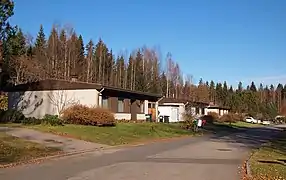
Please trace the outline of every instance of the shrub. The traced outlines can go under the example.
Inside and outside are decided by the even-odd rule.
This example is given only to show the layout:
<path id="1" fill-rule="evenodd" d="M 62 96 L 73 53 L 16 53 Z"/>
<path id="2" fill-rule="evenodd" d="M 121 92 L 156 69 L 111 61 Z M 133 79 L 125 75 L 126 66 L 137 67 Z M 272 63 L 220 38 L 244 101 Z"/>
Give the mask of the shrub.
<path id="1" fill-rule="evenodd" d="M 193 130 L 194 128 L 194 124 L 195 126 L 194 122 L 195 118 L 193 114 L 191 113 L 184 113 L 183 115 L 183 119 L 184 121 L 182 123 L 182 128 L 190 130 L 190 129 Z"/>
<path id="2" fill-rule="evenodd" d="M 21 122 L 22 124 L 29 125 L 37 125 L 42 123 L 42 120 L 40 119 L 38 119 L 34 117 L 26 117 L 28 118 L 24 118 Z"/>
<path id="3" fill-rule="evenodd" d="M 97 125 L 110 126 L 115 125 L 115 121 L 114 114 L 110 111 L 106 109 L 102 108 L 91 108 L 94 114 L 95 113 L 97 117 Z"/>
<path id="4" fill-rule="evenodd" d="M 8 96 L 2 95 L 0 95 L 0 109 L 5 110 L 9 109 L 8 108 Z"/>
<path id="5" fill-rule="evenodd" d="M 46 114 L 41 121 L 42 123 L 47 124 L 54 126 L 59 125 L 63 125 L 63 123 L 60 118 L 56 115 L 52 115 Z"/>
<path id="6" fill-rule="evenodd" d="M 240 121 L 242 120 L 242 116 L 238 114 L 230 113 L 226 114 L 225 114 L 219 118 L 219 121 L 222 122 L 227 122 L 231 123 Z"/>
<path id="7" fill-rule="evenodd" d="M 111 125 L 115 125 L 115 119 L 113 113 L 106 109 L 102 108 L 92 108 L 82 105 L 75 105 L 68 108 L 63 111 L 62 117 L 65 123 L 77 124 L 88 125 L 94 125 L 102 126 Z"/>
<path id="8" fill-rule="evenodd" d="M 218 121 L 219 119 L 219 115 L 217 113 L 213 112 L 208 112 L 208 114 L 203 116 L 202 119 L 206 120 L 208 123 L 213 123 L 214 121 Z"/>
<path id="9" fill-rule="evenodd" d="M 2 111 L 1 116 L 0 122 L 3 123 L 9 123 L 7 122 L 16 123 L 21 123 L 21 121 L 25 119 L 25 117 L 21 111 L 19 111 L 12 109 L 10 109 L 6 111 Z"/>

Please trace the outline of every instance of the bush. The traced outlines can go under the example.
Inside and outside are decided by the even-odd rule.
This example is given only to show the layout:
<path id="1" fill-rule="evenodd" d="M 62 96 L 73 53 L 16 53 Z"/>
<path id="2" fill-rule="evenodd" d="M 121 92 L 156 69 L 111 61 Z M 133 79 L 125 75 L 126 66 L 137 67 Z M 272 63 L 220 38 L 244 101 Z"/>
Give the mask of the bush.
<path id="1" fill-rule="evenodd" d="M 46 114 L 41 121 L 42 123 L 52 125 L 52 126 L 63 125 L 63 123 L 60 118 L 56 115 L 52 115 Z"/>
<path id="2" fill-rule="evenodd" d="M 3 110 L 7 110 L 8 108 L 8 96 L 2 95 L 0 95 L 0 109 Z"/>
<path id="3" fill-rule="evenodd" d="M 219 119 L 219 115 L 217 113 L 213 112 L 208 112 L 208 114 L 203 116 L 202 119 L 207 121 L 209 123 L 213 123 L 214 121 L 218 121 Z"/>
<path id="4" fill-rule="evenodd" d="M 23 118 L 25 119 L 21 121 L 22 124 L 27 125 L 38 125 L 42 123 L 42 120 L 40 119 L 38 119 L 34 117 L 26 117 L 28 118 Z"/>
<path id="5" fill-rule="evenodd" d="M 243 116 L 239 114 L 229 113 L 227 114 L 225 114 L 219 118 L 219 122 L 227 122 L 231 123 L 241 121 L 243 120 Z"/>
<path id="6" fill-rule="evenodd" d="M 62 117 L 65 123 L 75 124 L 101 126 L 110 125 L 114 125 L 115 123 L 115 119 L 113 113 L 106 109 L 100 108 L 92 108 L 82 105 L 75 105 L 68 108 L 63 111 Z"/>
<path id="7" fill-rule="evenodd" d="M 19 111 L 12 109 L 10 109 L 6 111 L 2 111 L 1 114 L 0 122 L 3 123 L 21 123 L 21 121 L 25 119 L 25 117 L 21 111 Z"/>
<path id="8" fill-rule="evenodd" d="M 184 113 L 183 116 L 184 121 L 182 122 L 182 126 L 180 126 L 184 129 L 191 130 L 194 132 L 197 132 L 197 126 L 195 121 L 194 120 L 196 119 L 194 115 L 191 113 Z"/>

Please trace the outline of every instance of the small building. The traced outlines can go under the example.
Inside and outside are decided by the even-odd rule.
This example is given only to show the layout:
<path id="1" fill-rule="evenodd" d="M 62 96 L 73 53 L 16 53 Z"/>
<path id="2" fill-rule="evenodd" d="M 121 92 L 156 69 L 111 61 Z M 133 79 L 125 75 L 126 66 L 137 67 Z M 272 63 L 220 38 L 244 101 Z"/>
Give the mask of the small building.
<path id="1" fill-rule="evenodd" d="M 191 113 L 195 116 L 201 116 L 205 114 L 205 107 L 210 104 L 199 102 L 194 102 L 187 100 L 183 99 L 167 98 L 162 98 L 159 102 L 158 110 L 159 112 L 159 116 L 169 116 L 169 122 L 177 122 L 184 121 L 183 116 L 186 111 L 192 112 Z"/>
<path id="2" fill-rule="evenodd" d="M 213 112 L 216 113 L 220 116 L 224 116 L 223 115 L 228 113 L 230 109 L 231 108 L 225 107 L 224 107 L 213 105 L 209 105 L 209 106 L 205 108 L 205 114 L 206 116 L 209 112 Z"/>
<path id="3" fill-rule="evenodd" d="M 51 79 L 30 83 L 17 85 L 12 87 L 6 88 L 5 91 L 8 92 L 8 109 L 16 109 L 22 111 L 26 117 L 31 117 L 42 118 L 45 114 L 60 115 L 63 110 L 71 105 L 78 104 L 86 105 L 92 107 L 101 107 L 109 109 L 113 112 L 117 120 L 146 120 L 146 116 L 153 107 L 155 114 L 154 112 L 152 120 L 156 120 L 158 115 L 158 100 L 162 97 L 161 95 L 142 92 L 134 91 L 92 83 L 74 81 L 56 80 Z"/>

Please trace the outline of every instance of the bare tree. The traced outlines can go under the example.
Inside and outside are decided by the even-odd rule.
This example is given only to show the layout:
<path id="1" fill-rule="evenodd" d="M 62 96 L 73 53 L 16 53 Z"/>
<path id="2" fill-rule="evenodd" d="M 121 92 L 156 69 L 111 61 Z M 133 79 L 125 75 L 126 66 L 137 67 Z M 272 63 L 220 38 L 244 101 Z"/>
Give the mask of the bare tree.
<path id="1" fill-rule="evenodd" d="M 9 62 L 9 68 L 11 72 L 11 76 L 12 76 L 11 80 L 13 84 L 20 84 L 24 83 L 33 82 L 42 79 L 42 78 L 45 73 L 46 72 L 42 72 L 42 70 L 41 66 L 35 59 L 27 57 L 26 55 L 24 55 L 17 57 L 13 57 Z"/>
<path id="2" fill-rule="evenodd" d="M 49 98 L 51 104 L 55 107 L 56 107 L 57 112 L 59 116 L 61 116 L 64 110 L 69 107 L 76 104 L 79 104 L 79 100 L 76 100 L 73 94 L 71 95 L 70 96 L 66 90 L 55 90 L 57 91 L 52 91 L 48 94 L 48 98 Z"/>

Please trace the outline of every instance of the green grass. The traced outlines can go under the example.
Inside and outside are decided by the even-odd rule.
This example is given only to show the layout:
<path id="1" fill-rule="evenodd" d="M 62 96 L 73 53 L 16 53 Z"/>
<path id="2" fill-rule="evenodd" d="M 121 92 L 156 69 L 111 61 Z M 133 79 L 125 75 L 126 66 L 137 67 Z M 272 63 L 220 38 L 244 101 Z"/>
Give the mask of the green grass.
<path id="1" fill-rule="evenodd" d="M 255 124 L 239 121 L 237 122 L 231 123 L 231 124 L 226 122 L 226 123 L 215 122 L 215 123 L 220 125 L 222 124 L 230 127 L 237 128 L 246 128 L 261 127 L 265 125 L 259 124 Z"/>
<path id="2" fill-rule="evenodd" d="M 241 121 L 237 121 L 239 122 L 231 123 L 231 126 L 238 127 L 245 127 L 249 128 L 256 127 L 261 127 L 265 125 L 259 124 L 254 124 Z"/>
<path id="3" fill-rule="evenodd" d="M 10 136 L 3 132 L 0 132 L 0 166 L 3 165 L 11 163 L 20 162 L 29 160 L 40 157 L 54 154 L 60 150 L 56 148 L 48 148 L 36 143 L 31 142 L 11 136 Z"/>
<path id="4" fill-rule="evenodd" d="M 163 138 L 178 137 L 186 135 L 190 135 L 193 134 L 189 131 L 181 129 L 178 124 L 170 124 L 148 123 L 119 123 L 114 127 L 99 127 L 91 126 L 75 125 L 53 126 L 43 126 L 45 125 L 29 126 L 29 127 L 40 131 L 57 133 L 69 135 L 73 137 L 92 142 L 95 142 L 110 145 L 117 145 L 126 144 L 148 140 Z"/>
<path id="5" fill-rule="evenodd" d="M 286 179 L 286 132 L 282 132 L 280 136 L 278 138 L 255 151 L 253 155 L 250 160 L 251 169 L 252 173 L 256 180 L 257 179 L 262 179 L 266 177 L 268 178 L 266 179 L 274 179 L 279 177 L 283 177 L 279 179 Z M 283 160 L 285 161 L 280 161 Z"/>

